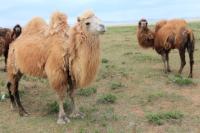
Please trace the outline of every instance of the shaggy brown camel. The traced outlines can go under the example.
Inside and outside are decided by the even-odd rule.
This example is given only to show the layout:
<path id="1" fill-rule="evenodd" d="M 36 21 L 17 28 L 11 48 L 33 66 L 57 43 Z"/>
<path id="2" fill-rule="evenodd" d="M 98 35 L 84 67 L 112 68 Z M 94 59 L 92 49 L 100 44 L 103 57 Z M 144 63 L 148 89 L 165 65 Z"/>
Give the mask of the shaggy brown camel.
<path id="1" fill-rule="evenodd" d="M 172 71 L 170 70 L 169 61 L 169 52 L 173 49 L 178 49 L 179 51 L 180 56 L 181 60 L 181 65 L 179 71 L 179 73 L 181 73 L 186 63 L 185 58 L 185 50 L 187 49 L 189 54 L 190 62 L 190 72 L 189 77 L 192 77 L 193 65 L 194 63 L 193 56 L 195 41 L 193 33 L 191 29 L 187 27 L 187 23 L 186 21 L 181 19 L 165 20 L 159 21 L 155 26 L 155 30 L 154 32 L 149 29 L 148 26 L 147 20 L 143 19 L 139 20 L 137 36 L 139 45 L 143 47 L 143 48 L 147 48 L 151 47 L 156 50 L 156 52 L 162 56 L 162 59 L 164 63 L 164 70 L 166 73 Z"/>
<path id="2" fill-rule="evenodd" d="M 21 26 L 17 24 L 17 25 L 14 26 L 13 30 L 6 28 L 0 28 L 0 57 L 3 54 L 5 58 L 5 67 L 4 71 L 6 71 L 7 61 L 8 56 L 9 46 L 21 33 L 22 28 L 21 27 Z"/>
<path id="3" fill-rule="evenodd" d="M 89 85 L 95 77 L 99 65 L 100 59 L 100 34 L 103 34 L 105 31 L 105 27 L 92 11 L 87 11 L 80 16 L 76 25 L 69 29 L 66 19 L 66 15 L 58 12 L 52 15 L 51 21 L 49 26 L 40 18 L 35 18 L 25 27 L 23 32 L 20 38 L 13 43 L 9 52 L 8 65 L 8 83 L 7 85 L 10 96 L 10 99 L 13 107 L 15 107 L 15 102 L 17 103 L 20 115 L 27 115 L 27 113 L 22 105 L 20 101 L 18 90 L 18 84 L 20 79 L 23 74 L 40 77 L 48 78 L 49 82 L 58 95 L 59 101 L 59 111 L 57 123 L 59 124 L 63 124 L 70 121 L 66 115 L 63 106 L 64 99 L 67 91 L 73 103 L 73 109 L 71 117 L 81 116 L 82 114 L 77 111 L 75 107 L 74 95 L 74 91 L 79 88 Z"/>

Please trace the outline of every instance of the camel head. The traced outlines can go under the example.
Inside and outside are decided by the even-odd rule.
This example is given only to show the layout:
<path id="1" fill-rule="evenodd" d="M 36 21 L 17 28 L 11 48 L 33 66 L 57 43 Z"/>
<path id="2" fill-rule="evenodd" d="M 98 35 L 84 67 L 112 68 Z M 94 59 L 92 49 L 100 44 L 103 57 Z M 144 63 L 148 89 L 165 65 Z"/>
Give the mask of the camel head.
<path id="1" fill-rule="evenodd" d="M 146 30 L 148 27 L 148 23 L 146 19 L 141 19 L 138 24 L 138 28 L 144 30 Z"/>
<path id="2" fill-rule="evenodd" d="M 99 18 L 95 16 L 95 14 L 91 11 L 87 11 L 85 12 L 80 16 L 77 18 L 78 23 L 81 25 L 82 29 L 89 33 L 96 35 L 102 34 L 105 33 L 106 29 L 105 26 Z"/>
<path id="3" fill-rule="evenodd" d="M 12 33 L 12 39 L 14 40 L 21 34 L 22 30 L 21 26 L 18 24 L 14 26 Z"/>

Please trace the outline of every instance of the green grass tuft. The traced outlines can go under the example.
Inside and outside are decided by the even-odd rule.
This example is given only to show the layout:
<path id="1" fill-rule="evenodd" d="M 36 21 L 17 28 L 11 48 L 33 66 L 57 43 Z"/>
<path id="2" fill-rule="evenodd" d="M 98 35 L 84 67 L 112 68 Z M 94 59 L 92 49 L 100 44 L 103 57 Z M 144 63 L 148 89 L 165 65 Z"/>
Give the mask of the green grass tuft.
<path id="1" fill-rule="evenodd" d="M 102 59 L 102 63 L 108 63 L 110 61 L 108 59 L 104 58 Z"/>
<path id="2" fill-rule="evenodd" d="M 148 62 L 146 61 L 151 62 L 158 62 L 161 60 L 157 57 L 151 56 L 152 55 L 147 55 L 139 53 L 135 53 L 133 57 L 133 59 L 137 61 L 138 62 Z"/>
<path id="3" fill-rule="evenodd" d="M 54 114 L 59 112 L 59 104 L 55 101 L 51 103 L 49 103 L 47 104 L 48 108 L 48 113 L 50 114 Z M 71 110 L 71 103 L 69 101 L 65 101 L 64 104 L 64 109 L 66 112 L 70 112 Z"/>
<path id="4" fill-rule="evenodd" d="M 0 81 L 0 87 L 5 87 L 5 82 L 4 81 Z"/>
<path id="5" fill-rule="evenodd" d="M 176 120 L 180 119 L 184 117 L 184 114 L 178 111 L 169 111 L 171 112 L 167 112 L 151 113 L 147 114 L 146 117 L 150 123 L 152 123 L 158 125 L 162 125 L 166 122 L 172 120 Z"/>
<path id="6" fill-rule="evenodd" d="M 179 75 L 174 75 L 176 76 L 170 76 L 172 77 L 169 76 L 170 81 L 172 81 L 172 82 L 177 84 L 181 86 L 184 85 L 188 85 L 193 84 L 193 83 L 192 79 L 183 77 Z"/>
<path id="7" fill-rule="evenodd" d="M 115 95 L 111 94 L 105 94 L 101 96 L 97 101 L 97 103 L 107 104 L 111 103 L 111 104 L 116 102 L 117 98 Z"/>
<path id="8" fill-rule="evenodd" d="M 121 84 L 123 83 L 117 82 L 113 82 L 112 84 L 111 82 L 110 88 L 113 90 L 118 89 L 122 87 L 123 87 L 125 86 Z"/>
<path id="9" fill-rule="evenodd" d="M 158 93 L 153 93 L 149 95 L 148 94 L 147 101 L 150 102 L 151 102 L 163 97 L 165 97 L 167 95 L 163 92 L 156 92 Z"/>
<path id="10" fill-rule="evenodd" d="M 77 94 L 81 96 L 86 96 L 84 97 L 91 96 L 93 93 L 94 95 L 97 91 L 98 90 L 94 87 L 90 88 L 80 89 Z"/>
<path id="11" fill-rule="evenodd" d="M 8 93 L 0 93 L 0 101 L 4 101 L 6 98 L 10 98 L 9 97 Z"/>

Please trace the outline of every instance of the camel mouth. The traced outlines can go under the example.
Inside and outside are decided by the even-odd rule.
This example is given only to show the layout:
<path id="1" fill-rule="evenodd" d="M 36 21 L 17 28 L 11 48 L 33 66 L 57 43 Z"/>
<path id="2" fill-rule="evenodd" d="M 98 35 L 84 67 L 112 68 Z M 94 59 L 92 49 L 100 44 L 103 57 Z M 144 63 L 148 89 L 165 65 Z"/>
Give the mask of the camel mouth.
<path id="1" fill-rule="evenodd" d="M 106 31 L 106 27 L 103 25 L 102 25 L 100 30 L 99 31 L 100 34 L 104 34 Z"/>
<path id="2" fill-rule="evenodd" d="M 106 32 L 105 28 L 104 30 L 100 31 L 100 34 L 104 34 Z"/>
<path id="3" fill-rule="evenodd" d="M 20 28 L 16 28 L 16 32 L 20 32 L 22 30 Z"/>

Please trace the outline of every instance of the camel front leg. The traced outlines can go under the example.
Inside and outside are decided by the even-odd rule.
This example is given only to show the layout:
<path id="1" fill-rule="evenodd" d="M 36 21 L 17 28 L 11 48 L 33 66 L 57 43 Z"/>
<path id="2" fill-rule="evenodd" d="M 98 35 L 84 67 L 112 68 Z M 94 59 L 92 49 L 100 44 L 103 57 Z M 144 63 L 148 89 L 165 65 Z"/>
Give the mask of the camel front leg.
<path id="1" fill-rule="evenodd" d="M 64 105 L 64 100 L 60 98 L 59 101 L 59 112 L 58 117 L 57 124 L 63 124 L 71 122 L 70 121 L 70 120 L 66 115 L 64 110 L 64 106 L 63 103 Z"/>
<path id="2" fill-rule="evenodd" d="M 59 110 L 57 124 L 65 124 L 70 122 L 70 120 L 66 115 L 64 108 L 64 101 L 66 94 L 66 88 L 67 88 L 65 84 L 61 84 L 64 83 L 64 80 L 59 79 L 61 80 L 57 81 L 59 80 L 54 80 L 56 81 L 52 82 L 52 85 L 56 91 L 58 95 Z"/>
<path id="3" fill-rule="evenodd" d="M 169 63 L 169 52 L 166 52 L 166 56 L 167 66 L 167 72 L 171 72 L 170 66 Z"/>
<path id="4" fill-rule="evenodd" d="M 166 54 L 164 53 L 160 56 L 162 56 L 162 58 L 164 66 L 164 72 L 167 73 L 166 58 Z"/>
<path id="5" fill-rule="evenodd" d="M 70 90 L 69 94 L 72 104 L 72 113 L 70 115 L 71 118 L 79 118 L 83 119 L 85 116 L 82 112 L 78 111 L 78 109 L 76 107 L 74 98 L 75 92 L 74 94 L 74 89 L 72 90 Z"/>
<path id="6" fill-rule="evenodd" d="M 69 96 L 71 100 L 72 106 L 71 106 L 72 108 L 71 109 L 72 111 L 70 115 L 71 118 L 84 118 L 85 115 L 82 113 L 77 110 L 79 109 L 76 109 L 75 101 L 74 98 L 75 94 L 75 90 L 77 90 L 75 78 L 73 76 L 70 70 L 68 70 L 68 90 Z"/>

